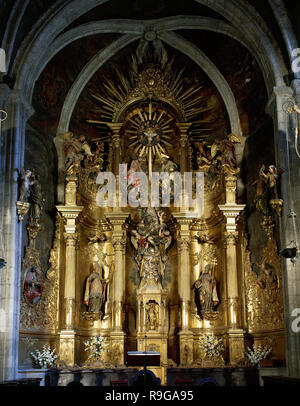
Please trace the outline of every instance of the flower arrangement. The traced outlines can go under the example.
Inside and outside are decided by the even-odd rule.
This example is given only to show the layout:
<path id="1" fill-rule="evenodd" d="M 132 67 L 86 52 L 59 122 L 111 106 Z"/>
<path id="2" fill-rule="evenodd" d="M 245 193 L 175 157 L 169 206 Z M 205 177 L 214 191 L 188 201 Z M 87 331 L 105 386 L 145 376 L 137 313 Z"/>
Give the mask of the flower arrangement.
<path id="1" fill-rule="evenodd" d="M 201 335 L 199 339 L 199 346 L 204 358 L 212 360 L 217 359 L 223 360 L 222 353 L 224 350 L 222 339 L 218 339 L 214 334 L 209 334 L 207 335 Z"/>
<path id="2" fill-rule="evenodd" d="M 30 354 L 33 359 L 35 364 L 39 366 L 40 368 L 45 369 L 50 367 L 54 365 L 54 361 L 59 357 L 56 353 L 55 355 L 56 350 L 54 348 L 51 352 L 51 349 L 49 345 L 48 347 L 44 344 L 42 351 L 38 350 L 34 351 L 36 352 L 31 352 Z"/>
<path id="3" fill-rule="evenodd" d="M 272 349 L 271 347 L 266 346 L 262 348 L 261 344 L 259 344 L 257 348 L 253 345 L 251 349 L 248 346 L 248 354 L 247 352 L 245 353 L 250 363 L 251 364 L 255 366 L 260 366 L 260 361 L 266 358 L 271 353 Z"/>
<path id="4" fill-rule="evenodd" d="M 89 351 L 90 353 L 88 359 L 90 361 L 99 361 L 103 359 L 103 353 L 107 343 L 105 343 L 106 339 L 100 335 L 98 336 L 93 336 L 91 339 L 84 342 L 85 347 L 85 351 Z"/>

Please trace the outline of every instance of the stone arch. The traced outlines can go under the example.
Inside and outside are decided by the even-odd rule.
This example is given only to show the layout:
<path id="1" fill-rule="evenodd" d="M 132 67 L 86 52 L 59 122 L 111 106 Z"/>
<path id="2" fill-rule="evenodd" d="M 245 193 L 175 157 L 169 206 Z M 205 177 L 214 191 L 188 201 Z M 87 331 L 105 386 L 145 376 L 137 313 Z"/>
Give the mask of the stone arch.
<path id="1" fill-rule="evenodd" d="M 149 25 L 158 33 L 166 31 L 171 31 L 184 29 L 205 30 L 216 32 L 230 37 L 239 42 L 248 49 L 256 58 L 266 81 L 268 89 L 272 89 L 273 83 L 271 77 L 266 70 L 264 62 L 261 60 L 261 56 L 251 42 L 241 33 L 234 27 L 227 22 L 213 18 L 198 16 L 174 16 L 156 20 L 147 20 L 143 21 L 129 20 L 122 19 L 114 20 L 94 21 L 74 28 L 60 35 L 51 45 L 48 50 L 47 59 L 39 65 L 38 77 L 47 63 L 64 47 L 77 39 L 91 35 L 102 33 L 138 34 L 142 35 Z"/>
<path id="2" fill-rule="evenodd" d="M 33 86 L 37 76 L 42 59 L 46 57 L 48 50 L 44 43 L 47 43 L 49 47 L 57 35 L 68 25 L 83 14 L 95 7 L 105 3 L 110 0 L 86 0 L 83 2 L 80 0 L 73 0 L 66 3 L 55 3 L 41 18 L 34 27 L 23 43 L 19 51 L 13 66 L 12 72 L 17 78 L 16 87 L 23 89 L 27 98 L 31 101 Z M 263 20 L 253 7 L 241 0 L 214 1 L 208 0 L 194 0 L 201 4 L 210 8 L 227 18 L 233 25 L 237 27 L 238 31 L 243 30 L 243 35 L 247 38 L 249 42 L 256 44 L 257 53 L 261 56 L 262 64 L 266 68 L 265 79 L 271 75 L 273 85 L 280 86 L 284 85 L 283 76 L 286 72 L 286 68 L 279 50 L 275 43 L 272 36 Z M 270 94 L 272 89 L 268 85 Z"/>

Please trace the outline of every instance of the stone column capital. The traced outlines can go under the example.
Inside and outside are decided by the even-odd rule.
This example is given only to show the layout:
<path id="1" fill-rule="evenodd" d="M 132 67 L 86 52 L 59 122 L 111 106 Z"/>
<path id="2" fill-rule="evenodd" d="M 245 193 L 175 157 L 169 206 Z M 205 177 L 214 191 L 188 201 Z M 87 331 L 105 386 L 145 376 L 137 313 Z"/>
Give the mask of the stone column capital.
<path id="1" fill-rule="evenodd" d="M 8 96 L 7 102 L 8 106 L 10 104 L 15 105 L 19 105 L 23 108 L 23 112 L 26 116 L 25 119 L 29 118 L 31 116 L 35 113 L 35 111 L 33 107 L 28 100 L 24 97 L 23 93 L 19 90 L 15 89 L 10 92 Z"/>
<path id="2" fill-rule="evenodd" d="M 265 109 L 266 113 L 272 117 L 273 117 L 276 110 L 281 109 L 283 110 L 283 105 L 285 100 L 287 101 L 291 99 L 292 98 L 294 93 L 292 88 L 287 86 L 277 86 L 273 88 L 273 91 L 269 99 Z"/>

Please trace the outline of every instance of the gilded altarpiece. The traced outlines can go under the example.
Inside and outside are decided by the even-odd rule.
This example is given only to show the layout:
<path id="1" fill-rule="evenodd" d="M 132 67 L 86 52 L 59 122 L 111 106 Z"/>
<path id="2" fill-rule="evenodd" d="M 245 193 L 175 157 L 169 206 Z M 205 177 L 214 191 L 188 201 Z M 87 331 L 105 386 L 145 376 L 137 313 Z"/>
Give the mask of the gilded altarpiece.
<path id="1" fill-rule="evenodd" d="M 63 365 L 93 367 L 87 361 L 87 354 L 84 350 L 84 341 L 99 334 L 106 338 L 108 346 L 102 362 L 94 367 L 125 367 L 127 350 L 158 351 L 161 355 L 161 366 L 150 368 L 165 383 L 167 366 L 193 367 L 208 366 L 199 351 L 199 336 L 213 333 L 223 339 L 225 349 L 224 358 L 227 365 L 245 365 L 245 337 L 250 335 L 257 342 L 273 340 L 283 332 L 283 318 L 280 263 L 273 233 L 273 223 L 263 225 L 268 239 L 260 267 L 267 270 L 258 275 L 252 270 L 243 214 L 246 205 L 237 202 L 237 181 L 239 174 L 235 154 L 235 145 L 241 142 L 238 136 L 230 134 L 223 139 L 207 141 L 198 136 L 201 113 L 208 108 L 201 96 L 201 86 L 182 90 L 180 80 L 168 65 L 149 64 L 143 67 L 133 66 L 131 82 L 120 74 L 118 84 L 108 83 L 97 93 L 90 94 L 98 105 L 96 117 L 86 119 L 90 124 L 99 126 L 99 139 L 94 141 L 69 133 L 58 135 L 57 146 L 65 177 L 65 203 L 57 207 L 56 234 L 50 260 L 51 266 L 46 275 L 44 294 L 32 313 L 28 304 L 21 303 L 21 325 L 27 333 L 34 323 L 51 331 Z M 187 172 L 203 174 L 203 212 L 197 207 L 187 208 L 183 200 L 179 206 L 175 205 L 174 180 L 175 172 L 182 175 Z M 170 205 L 155 207 L 142 204 L 150 200 L 140 191 L 140 181 L 143 173 L 149 181 L 156 171 L 169 175 L 159 179 L 160 190 L 170 186 Z M 108 171 L 115 175 L 116 200 L 105 197 L 106 204 L 99 204 L 99 193 L 104 186 L 100 175 Z M 127 194 L 135 194 L 136 206 L 121 204 L 121 189 L 124 183 Z M 22 267 L 26 272 L 28 257 L 27 253 Z M 121 163 L 126 166 L 126 173 L 119 171 Z M 223 366 L 222 362 L 215 361 L 213 366 Z M 30 247 L 31 255 L 35 255 L 34 247 Z M 273 316 L 265 318 L 267 312 Z"/>

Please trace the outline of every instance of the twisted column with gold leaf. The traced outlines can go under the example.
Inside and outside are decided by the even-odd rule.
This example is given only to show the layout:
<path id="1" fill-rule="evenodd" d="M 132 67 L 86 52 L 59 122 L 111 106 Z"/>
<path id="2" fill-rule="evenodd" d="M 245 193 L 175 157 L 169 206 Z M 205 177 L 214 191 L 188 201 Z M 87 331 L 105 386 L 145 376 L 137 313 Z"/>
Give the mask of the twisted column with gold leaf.
<path id="1" fill-rule="evenodd" d="M 76 199 L 77 191 L 77 175 L 66 176 L 65 199 L 65 206 L 57 206 L 57 210 L 62 214 L 65 222 L 64 228 L 65 248 L 65 269 L 64 292 L 64 327 L 60 333 L 60 359 L 66 362 L 67 365 L 75 365 L 75 350 L 76 342 L 75 319 L 76 282 L 76 249 L 78 240 L 78 236 L 76 224 L 76 220 L 83 207 L 77 205 Z"/>
<path id="2" fill-rule="evenodd" d="M 227 301 L 228 323 L 229 360 L 231 365 L 236 365 L 242 362 L 245 353 L 244 344 L 244 332 L 241 328 L 239 319 L 240 307 L 238 285 L 237 253 L 236 244 L 238 236 L 237 225 L 237 220 L 240 214 L 244 210 L 245 205 L 236 204 L 236 192 L 237 176 L 238 170 L 234 173 L 225 173 L 226 201 L 225 205 L 219 205 L 219 208 L 223 213 L 226 219 L 225 230 L 226 264 L 227 288 Z"/>
<path id="3" fill-rule="evenodd" d="M 187 218 L 185 213 L 174 213 L 173 216 L 177 219 L 178 227 L 179 227 L 177 244 L 178 248 L 178 291 L 181 309 L 181 331 L 179 332 L 180 352 L 180 362 L 182 363 L 185 358 L 187 364 L 192 364 L 193 360 L 193 334 L 190 328 L 191 289 L 190 262 L 190 225 L 192 221 L 192 218 Z M 183 354 L 189 354 L 187 356 Z"/>
<path id="4" fill-rule="evenodd" d="M 118 361 L 118 365 L 124 365 L 124 342 L 125 334 L 123 330 L 123 322 L 122 311 L 124 302 L 125 270 L 125 257 L 124 253 L 126 246 L 125 222 L 129 213 L 119 212 L 116 211 L 105 215 L 112 226 L 112 243 L 114 250 L 114 266 L 113 283 L 112 314 L 113 314 L 111 338 L 111 345 L 115 347 L 117 346 L 120 357 Z"/>

